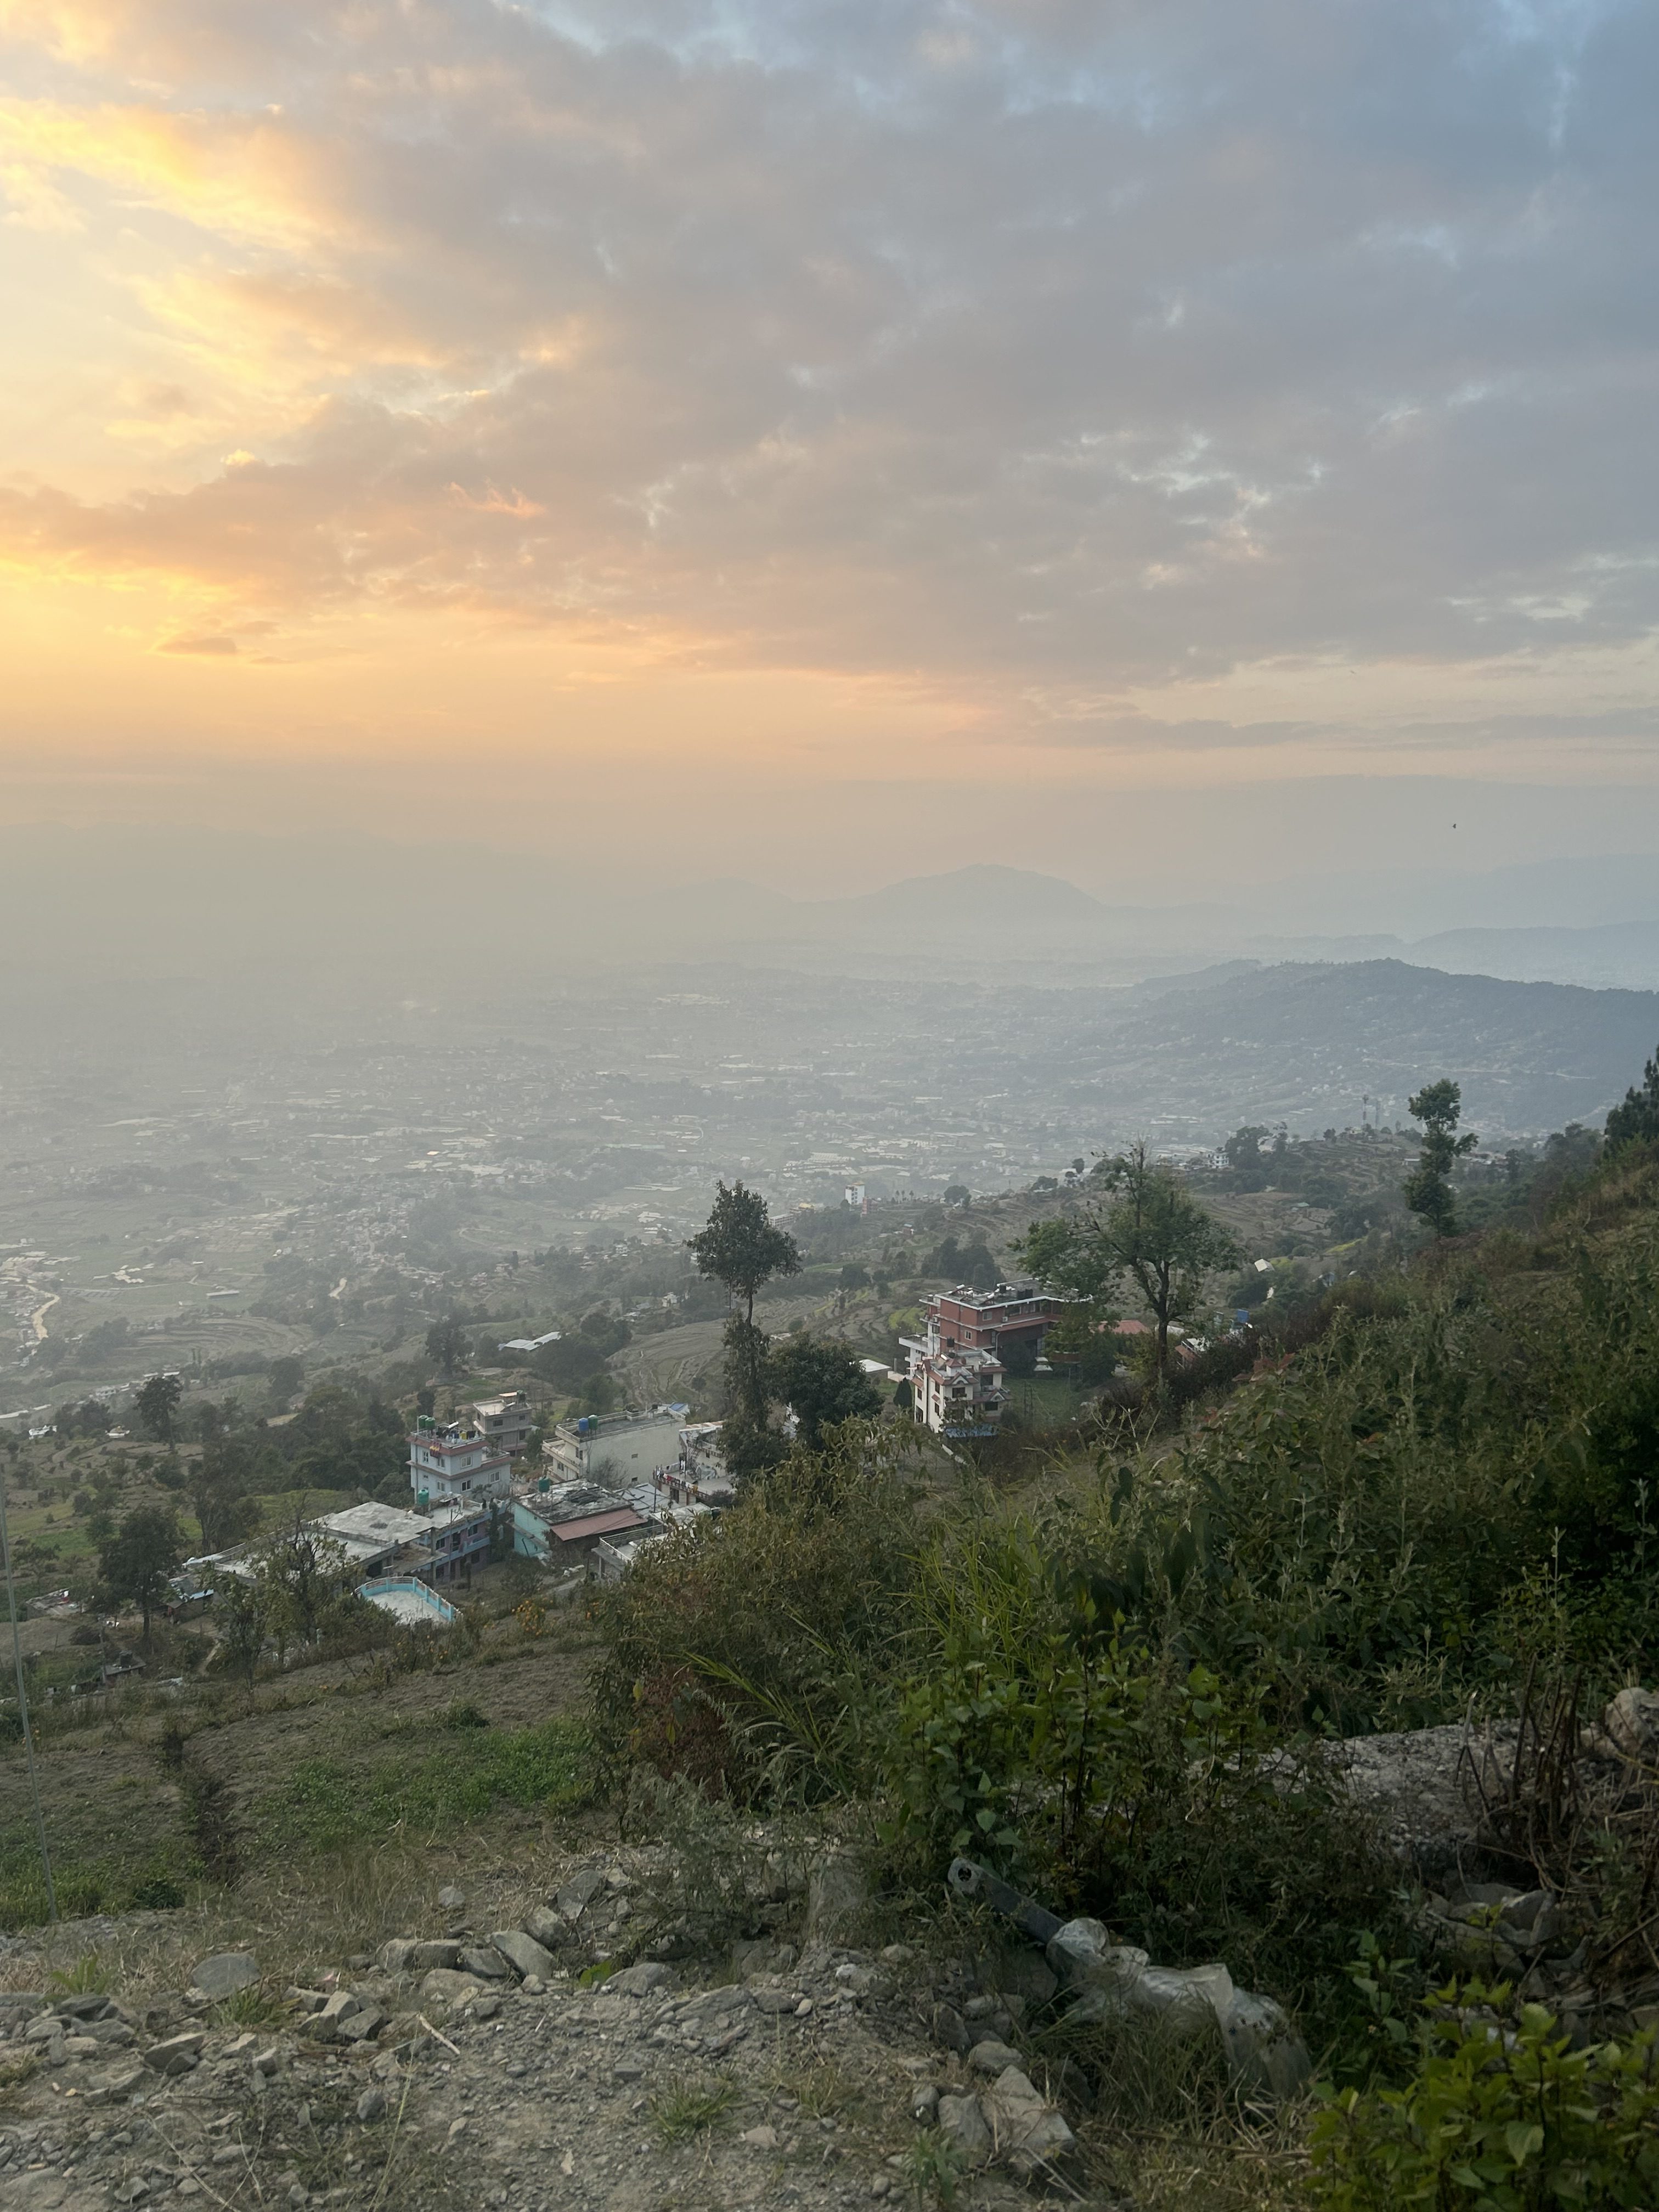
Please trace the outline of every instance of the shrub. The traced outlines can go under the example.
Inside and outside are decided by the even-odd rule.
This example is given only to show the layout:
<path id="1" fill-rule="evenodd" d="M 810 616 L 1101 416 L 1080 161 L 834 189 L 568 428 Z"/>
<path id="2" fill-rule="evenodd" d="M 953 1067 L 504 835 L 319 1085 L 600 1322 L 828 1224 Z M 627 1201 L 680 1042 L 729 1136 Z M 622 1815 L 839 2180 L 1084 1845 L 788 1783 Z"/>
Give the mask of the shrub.
<path id="1" fill-rule="evenodd" d="M 1330 2099 L 1312 2124 L 1313 2196 L 1329 2212 L 1395 2212 L 1400 2206 L 1468 2207 L 1469 2212 L 1550 2212 L 1556 2207 L 1650 2208 L 1659 2192 L 1659 2075 L 1651 2028 L 1629 2040 L 1575 2050 L 1545 2007 L 1529 2003 L 1511 2014 L 1508 1987 L 1473 1984 L 1439 1990 L 1422 2028 L 1417 2067 L 1403 2087 L 1363 2092 L 1351 2088 Z"/>

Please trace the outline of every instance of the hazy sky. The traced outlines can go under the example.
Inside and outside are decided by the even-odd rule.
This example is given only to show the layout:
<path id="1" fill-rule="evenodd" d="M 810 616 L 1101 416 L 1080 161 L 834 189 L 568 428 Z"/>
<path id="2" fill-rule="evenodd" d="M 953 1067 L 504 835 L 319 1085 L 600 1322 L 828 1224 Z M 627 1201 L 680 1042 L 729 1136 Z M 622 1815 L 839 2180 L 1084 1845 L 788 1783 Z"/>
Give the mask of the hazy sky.
<path id="1" fill-rule="evenodd" d="M 595 835 L 721 854 L 722 823 L 758 824 L 772 851 L 751 872 L 817 886 L 983 858 L 1041 859 L 1046 809 L 1058 866 L 1098 885 L 1127 792 L 1154 837 L 1121 860 L 1132 876 L 1168 866 L 1180 817 L 1143 795 L 1247 793 L 1370 863 L 1396 857 L 1414 812 L 1342 777 L 1448 778 L 1437 836 L 1492 795 L 1483 865 L 1539 851 L 1659 848 L 1656 336 L 1659 309 L 1659 9 L 1639 0 L 599 0 L 509 7 L 474 0 L 0 0 L 1 809 L 300 823 L 320 810 L 413 836 L 453 822 L 550 850 Z"/>

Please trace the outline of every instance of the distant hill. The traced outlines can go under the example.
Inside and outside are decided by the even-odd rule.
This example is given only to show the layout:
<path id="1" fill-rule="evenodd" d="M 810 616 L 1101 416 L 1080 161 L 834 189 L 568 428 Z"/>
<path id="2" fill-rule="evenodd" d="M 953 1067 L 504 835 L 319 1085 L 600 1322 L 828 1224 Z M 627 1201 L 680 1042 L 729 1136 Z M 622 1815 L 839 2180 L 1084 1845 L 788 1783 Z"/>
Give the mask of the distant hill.
<path id="1" fill-rule="evenodd" d="M 1444 932 L 1414 942 L 1407 948 L 1412 961 L 1451 971 L 1477 973 L 1506 979 L 1578 983 L 1594 988 L 1659 988 L 1659 921 L 1640 921 L 1581 927 L 1466 928 Z"/>
<path id="2" fill-rule="evenodd" d="M 1233 965 L 1212 985 L 1198 977 L 1181 990 L 1133 994 L 1133 1007 L 1110 1031 L 1108 1064 L 1066 1087 L 1073 1103 L 1092 1093 L 1110 1097 L 1115 1110 L 1155 1131 L 1160 1119 L 1204 1121 L 1223 1105 L 1241 1121 L 1286 1120 L 1300 1128 L 1356 1122 L 1362 1094 L 1381 1100 L 1385 1121 L 1404 1121 L 1407 1097 L 1426 1079 L 1449 1075 L 1462 1085 L 1467 1122 L 1480 1132 L 1545 1132 L 1574 1120 L 1597 1121 L 1634 1079 L 1659 1039 L 1659 993 L 1589 989 L 1449 974 L 1390 959 L 1341 964 L 1287 964 L 1247 970 Z"/>

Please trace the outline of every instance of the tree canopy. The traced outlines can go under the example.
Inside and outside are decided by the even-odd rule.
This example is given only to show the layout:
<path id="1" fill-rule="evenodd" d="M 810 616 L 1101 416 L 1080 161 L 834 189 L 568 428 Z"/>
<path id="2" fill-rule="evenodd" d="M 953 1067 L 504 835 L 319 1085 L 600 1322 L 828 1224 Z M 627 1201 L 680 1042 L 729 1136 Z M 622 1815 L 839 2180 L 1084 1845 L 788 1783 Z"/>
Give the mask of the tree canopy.
<path id="1" fill-rule="evenodd" d="M 1611 1147 L 1633 1142 L 1659 1141 L 1659 1048 L 1645 1064 L 1642 1086 L 1628 1088 L 1624 1100 L 1609 1111 L 1605 1126 L 1606 1143 Z"/>
<path id="2" fill-rule="evenodd" d="M 1455 1161 L 1474 1150 L 1479 1139 L 1474 1133 L 1455 1135 L 1461 1115 L 1461 1086 L 1447 1078 L 1426 1085 L 1407 1102 L 1410 1115 L 1424 1125 L 1425 1135 L 1418 1162 L 1403 1185 L 1403 1194 L 1409 1209 L 1425 1218 L 1440 1237 L 1452 1235 L 1455 1228 L 1455 1201 L 1449 1177 Z"/>
<path id="3" fill-rule="evenodd" d="M 799 1439 L 809 1449 L 819 1449 L 825 1429 L 848 1419 L 872 1419 L 881 1407 L 881 1395 L 863 1371 L 857 1356 L 843 1340 L 814 1338 L 803 1330 L 785 1339 L 770 1355 L 769 1380 L 773 1395 L 790 1407 L 798 1419 Z"/>
<path id="4" fill-rule="evenodd" d="M 1143 1142 L 1097 1169 L 1097 1180 L 1111 1195 L 1107 1207 L 1091 1206 L 1078 1216 L 1033 1224 L 1019 1248 L 1023 1262 L 1060 1295 L 1102 1305 L 1119 1285 L 1133 1285 L 1156 1325 L 1156 1368 L 1159 1376 L 1166 1370 L 1170 1328 L 1199 1310 L 1209 1274 L 1237 1263 L 1239 1249 L 1224 1226 L 1196 1201 L 1172 1170 L 1151 1158 Z"/>
<path id="5" fill-rule="evenodd" d="M 183 1558 L 182 1540 L 172 1511 L 142 1506 L 126 1516 L 103 1551 L 100 1563 L 103 1580 L 110 1595 L 116 1602 L 136 1601 L 143 1615 L 144 1641 L 149 1644 L 154 1609 L 165 1600 L 168 1577 Z"/>
<path id="6" fill-rule="evenodd" d="M 174 1439 L 175 1415 L 183 1395 L 183 1385 L 177 1376 L 160 1374 L 147 1378 L 136 1395 L 136 1409 L 143 1431 L 154 1440 L 171 1445 Z"/>
<path id="7" fill-rule="evenodd" d="M 767 1200 L 738 1180 L 728 1188 L 722 1180 L 717 1183 L 717 1194 L 706 1227 L 686 1242 L 701 1274 L 721 1281 L 733 1297 L 744 1301 L 744 1318 L 752 1324 L 755 1294 L 762 1285 L 775 1275 L 793 1275 L 801 1271 L 801 1255 L 793 1237 L 771 1222 Z"/>

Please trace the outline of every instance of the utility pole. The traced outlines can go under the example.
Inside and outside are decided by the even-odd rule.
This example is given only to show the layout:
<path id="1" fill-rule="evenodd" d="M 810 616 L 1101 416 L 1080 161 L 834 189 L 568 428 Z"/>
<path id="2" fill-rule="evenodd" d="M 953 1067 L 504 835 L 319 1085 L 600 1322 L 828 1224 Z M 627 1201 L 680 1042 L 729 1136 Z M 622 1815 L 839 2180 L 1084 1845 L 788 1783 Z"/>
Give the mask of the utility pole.
<path id="1" fill-rule="evenodd" d="M 3 1471 L 0 1471 L 0 1562 L 3 1566 L 7 1589 L 21 1723 L 51 1922 L 56 1923 L 58 1915 L 32 1737 L 17 1614 L 15 1586 L 6 1516 L 6 1486 Z"/>

